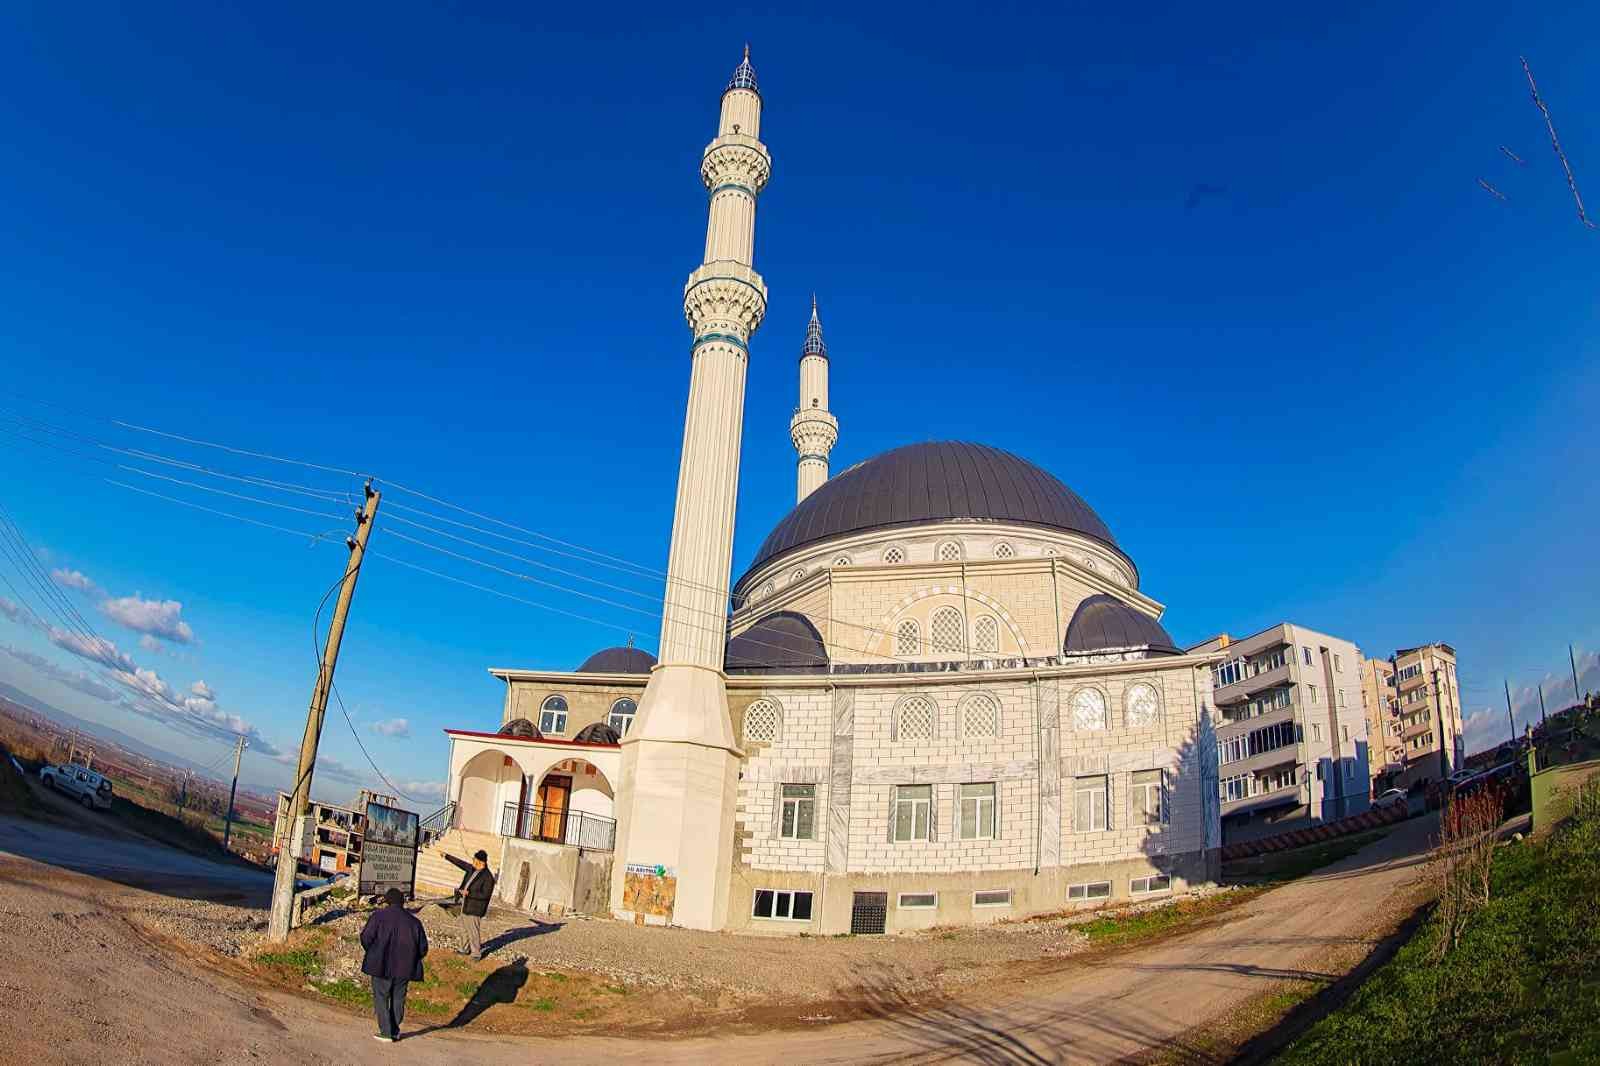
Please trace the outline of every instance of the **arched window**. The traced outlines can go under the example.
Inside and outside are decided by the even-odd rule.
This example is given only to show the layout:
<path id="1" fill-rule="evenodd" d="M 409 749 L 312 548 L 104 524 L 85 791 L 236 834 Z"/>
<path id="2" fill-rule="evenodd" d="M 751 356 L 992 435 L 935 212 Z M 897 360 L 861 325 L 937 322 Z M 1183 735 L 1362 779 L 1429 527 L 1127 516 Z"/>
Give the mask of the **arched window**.
<path id="1" fill-rule="evenodd" d="M 1131 728 L 1147 727 L 1156 724 L 1160 715 L 1160 702 L 1158 692 L 1152 685 L 1141 682 L 1129 686 L 1125 695 L 1125 721 L 1127 726 Z"/>
<path id="2" fill-rule="evenodd" d="M 1085 555 L 1082 561 L 1084 566 L 1091 571 L 1098 571 L 1098 563 L 1093 557 Z"/>
<path id="3" fill-rule="evenodd" d="M 791 579 L 791 584 L 801 581 L 806 576 L 806 572 L 805 568 L 801 567 L 792 572 Z"/>
<path id="4" fill-rule="evenodd" d="M 931 699 L 920 696 L 910 696 L 901 701 L 896 714 L 896 739 L 901 741 L 934 740 L 937 706 Z"/>
<path id="5" fill-rule="evenodd" d="M 883 553 L 883 561 L 887 564 L 898 564 L 905 561 L 905 551 L 901 546 L 895 545 L 886 549 Z"/>
<path id="6" fill-rule="evenodd" d="M 999 649 L 999 638 L 998 621 L 991 615 L 980 615 L 973 624 L 973 647 L 976 652 L 983 653 L 996 653 Z"/>
<path id="7" fill-rule="evenodd" d="M 940 544 L 936 552 L 936 558 L 940 561 L 959 561 L 962 557 L 962 550 L 960 544 L 955 541 L 947 541 Z"/>
<path id="8" fill-rule="evenodd" d="M 1075 729 L 1085 731 L 1103 730 L 1107 728 L 1107 707 L 1104 694 L 1097 688 L 1087 687 L 1078 690 L 1072 697 L 1071 704 L 1073 725 Z"/>
<path id="9" fill-rule="evenodd" d="M 1000 708 L 996 699 L 988 694 L 981 693 L 968 696 L 959 706 L 958 711 L 962 739 L 971 738 L 999 737 L 1000 733 Z"/>
<path id="10" fill-rule="evenodd" d="M 562 695 L 551 695 L 545 699 L 541 707 L 539 726 L 540 733 L 545 735 L 564 734 L 566 730 L 568 711 L 568 703 Z"/>
<path id="11" fill-rule="evenodd" d="M 901 621 L 895 630 L 895 655 L 910 656 L 919 654 L 921 645 L 919 627 L 916 620 L 908 618 Z"/>
<path id="12" fill-rule="evenodd" d="M 775 588 L 774 584 L 769 581 L 763 585 L 757 594 L 757 599 L 764 599 L 768 598 L 774 594 Z"/>
<path id="13" fill-rule="evenodd" d="M 847 555 L 840 555 L 833 560 L 833 567 L 846 567 L 851 565 L 851 558 Z"/>
<path id="14" fill-rule="evenodd" d="M 934 612 L 930 621 L 930 642 L 935 653 L 957 653 L 963 649 L 963 625 L 961 613 L 956 607 L 942 607 Z"/>
<path id="15" fill-rule="evenodd" d="M 755 701 L 747 708 L 744 721 L 744 734 L 746 741 L 776 742 L 781 738 L 782 724 L 782 712 L 775 700 L 763 698 Z"/>
<path id="16" fill-rule="evenodd" d="M 624 697 L 618 699 L 612 704 L 607 722 L 621 736 L 625 736 L 631 728 L 637 712 L 637 702 L 631 698 Z"/>
<path id="17" fill-rule="evenodd" d="M 997 559 L 1009 559 L 1015 556 L 1015 550 L 1011 544 L 1002 541 L 997 544 L 994 549 L 994 557 Z"/>

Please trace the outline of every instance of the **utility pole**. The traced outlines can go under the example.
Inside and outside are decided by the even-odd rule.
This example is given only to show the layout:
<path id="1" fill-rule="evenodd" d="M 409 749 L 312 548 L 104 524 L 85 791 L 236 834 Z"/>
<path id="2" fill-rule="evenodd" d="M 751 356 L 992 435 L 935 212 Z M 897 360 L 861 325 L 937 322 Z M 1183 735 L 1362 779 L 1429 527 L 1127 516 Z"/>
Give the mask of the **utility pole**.
<path id="1" fill-rule="evenodd" d="M 1514 744 L 1517 736 L 1516 731 L 1508 680 L 1504 680 L 1506 700 L 1511 733 L 1511 739 Z"/>
<path id="2" fill-rule="evenodd" d="M 1541 712 L 1541 726 L 1547 726 L 1547 718 L 1544 698 L 1542 688 L 1542 680 L 1538 687 Z"/>
<path id="3" fill-rule="evenodd" d="M 234 805 L 243 751 L 246 745 L 246 737 L 240 734 L 236 737 L 235 752 L 235 765 L 225 821 L 225 827 L 223 843 L 224 849 L 227 850 L 231 834 L 231 824 L 234 817 Z"/>
<path id="4" fill-rule="evenodd" d="M 1432 671 L 1433 697 L 1435 705 L 1438 735 L 1440 772 L 1440 781 L 1447 780 L 1451 771 L 1451 764 L 1447 750 L 1447 740 L 1444 727 L 1444 693 L 1439 680 L 1439 670 L 1435 667 Z"/>
<path id="5" fill-rule="evenodd" d="M 348 614 L 381 494 L 367 482 L 363 509 L 356 516 L 356 534 L 347 540 L 349 559 L 330 626 L 310 704 L 294 785 L 286 812 L 288 837 L 280 846 L 269 921 L 269 939 L 279 942 L 286 940 L 292 927 L 293 894 L 299 856 L 300 825 L 310 809 L 310 784 L 334 672 Z"/>
<path id="6" fill-rule="evenodd" d="M 1569 642 L 1569 661 L 1572 670 L 1574 685 L 1574 703 L 1579 704 L 1584 703 L 1583 694 L 1579 688 L 1579 679 L 1575 661 L 1575 655 L 1573 649 L 1573 645 Z"/>

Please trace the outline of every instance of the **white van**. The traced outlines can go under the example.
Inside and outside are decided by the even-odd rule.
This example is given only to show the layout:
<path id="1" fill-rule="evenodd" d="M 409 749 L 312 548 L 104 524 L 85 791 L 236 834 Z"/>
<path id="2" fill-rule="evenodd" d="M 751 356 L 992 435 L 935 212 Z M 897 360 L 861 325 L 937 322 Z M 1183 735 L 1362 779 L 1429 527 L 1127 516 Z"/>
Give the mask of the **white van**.
<path id="1" fill-rule="evenodd" d="M 41 782 L 78 799 L 86 808 L 104 810 L 112 808 L 113 785 L 110 779 L 92 770 L 76 765 L 47 765 L 40 772 Z"/>

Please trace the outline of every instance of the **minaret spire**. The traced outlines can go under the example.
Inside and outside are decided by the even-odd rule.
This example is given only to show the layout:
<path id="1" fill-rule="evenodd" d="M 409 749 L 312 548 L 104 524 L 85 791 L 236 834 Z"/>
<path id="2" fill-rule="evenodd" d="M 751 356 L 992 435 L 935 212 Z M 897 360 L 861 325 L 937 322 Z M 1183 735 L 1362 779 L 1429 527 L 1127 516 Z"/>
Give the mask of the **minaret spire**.
<path id="1" fill-rule="evenodd" d="M 799 402 L 790 424 L 791 439 L 798 454 L 797 475 L 797 504 L 827 481 L 829 474 L 829 457 L 838 435 L 838 421 L 828 408 L 829 358 L 818 313 L 816 296 L 813 292 L 811 317 L 808 323 L 799 366 Z"/>
<path id="2" fill-rule="evenodd" d="M 764 317 L 768 290 L 752 264 L 756 199 L 770 177 L 771 157 L 759 138 L 762 103 L 747 50 L 721 97 L 718 134 L 703 152 L 701 175 L 710 196 L 703 263 L 689 275 L 684 291 L 684 311 L 691 333 L 691 371 L 657 664 L 641 698 L 636 725 L 625 738 L 615 804 L 618 822 L 611 894 L 612 910 L 630 914 L 636 905 L 628 891 L 624 870 L 668 871 L 645 876 L 662 883 L 639 887 L 657 902 L 648 917 L 691 928 L 716 930 L 726 924 L 739 763 L 722 673 L 749 341 Z"/>

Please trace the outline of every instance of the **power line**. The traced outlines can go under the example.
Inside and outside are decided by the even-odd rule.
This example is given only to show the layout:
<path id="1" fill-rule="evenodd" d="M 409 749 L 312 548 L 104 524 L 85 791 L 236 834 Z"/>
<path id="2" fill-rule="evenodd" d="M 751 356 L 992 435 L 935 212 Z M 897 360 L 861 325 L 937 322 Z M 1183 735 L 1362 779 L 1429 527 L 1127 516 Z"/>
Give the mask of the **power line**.
<path id="1" fill-rule="evenodd" d="M 269 453 L 240 448 L 114 419 L 110 419 L 113 424 L 133 431 L 151 434 L 193 445 L 212 448 L 239 455 L 359 478 L 376 478 L 374 474 L 325 465 L 302 460 L 277 456 Z"/>
<path id="2" fill-rule="evenodd" d="M 269 523 L 208 507 L 171 496 L 106 478 L 108 484 L 230 519 L 286 533 L 314 542 L 320 542 L 330 536 L 330 531 L 314 534 Z"/>

